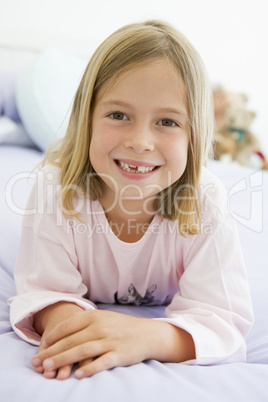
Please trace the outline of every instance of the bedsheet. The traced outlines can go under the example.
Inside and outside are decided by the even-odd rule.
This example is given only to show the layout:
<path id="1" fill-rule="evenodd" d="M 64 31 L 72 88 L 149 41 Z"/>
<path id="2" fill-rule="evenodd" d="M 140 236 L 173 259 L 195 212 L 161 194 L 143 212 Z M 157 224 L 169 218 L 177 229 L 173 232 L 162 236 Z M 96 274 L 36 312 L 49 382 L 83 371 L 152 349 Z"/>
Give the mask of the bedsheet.
<path id="1" fill-rule="evenodd" d="M 268 173 L 232 165 L 224 165 L 219 162 L 210 162 L 208 167 L 221 178 L 227 188 L 230 210 L 237 221 L 247 267 L 255 317 L 255 324 L 246 339 L 248 349 L 247 354 L 247 363 L 236 363 L 212 366 L 190 366 L 183 364 L 162 363 L 152 360 L 146 361 L 133 366 L 113 369 L 79 381 L 72 377 L 66 381 L 48 380 L 35 373 L 30 363 L 30 358 L 36 353 L 37 348 L 21 340 L 13 331 L 9 322 L 9 310 L 6 300 L 15 293 L 13 271 L 20 235 L 20 228 L 23 211 L 32 183 L 32 179 L 29 173 L 42 158 L 42 154 L 35 150 L 21 147 L 1 146 L 0 152 L 0 328 L 0 400 L 7 402 L 27 401 L 34 400 L 40 402 L 48 401 L 67 402 L 82 400 L 90 400 L 95 402 L 116 401 L 153 401 L 157 402 L 177 400 L 189 401 L 214 402 L 250 401 L 259 402 L 268 401 L 268 321 L 267 317 L 268 297 Z M 98 305 L 102 309 L 108 309 L 142 317 L 159 317 L 164 315 L 164 307 L 153 307 L 106 305 Z"/>

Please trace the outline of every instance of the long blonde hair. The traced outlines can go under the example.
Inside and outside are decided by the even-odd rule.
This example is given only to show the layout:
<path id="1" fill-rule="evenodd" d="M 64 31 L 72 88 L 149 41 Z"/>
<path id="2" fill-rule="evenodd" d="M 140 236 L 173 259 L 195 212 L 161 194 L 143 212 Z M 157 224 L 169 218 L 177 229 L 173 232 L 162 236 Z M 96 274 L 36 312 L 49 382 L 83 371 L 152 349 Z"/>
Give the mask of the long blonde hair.
<path id="1" fill-rule="evenodd" d="M 167 219 L 178 219 L 179 228 L 181 233 L 195 234 L 199 231 L 201 220 L 198 203 L 197 190 L 202 166 L 206 161 L 211 148 L 213 132 L 213 108 L 211 88 L 204 65 L 198 53 L 188 40 L 182 34 L 169 24 L 158 21 L 148 21 L 143 23 L 138 23 L 125 26 L 112 34 L 96 50 L 88 64 L 76 93 L 67 131 L 65 137 L 55 146 L 48 148 L 44 162 L 56 164 L 61 168 L 60 178 L 62 189 L 62 204 L 65 210 L 74 210 L 74 200 L 77 195 L 77 187 L 85 195 L 92 199 L 97 199 L 101 196 L 103 189 L 103 183 L 99 176 L 95 173 L 90 161 L 89 154 L 91 135 L 91 122 L 97 95 L 100 89 L 112 84 L 119 74 L 141 64 L 163 58 L 169 61 L 175 67 L 182 78 L 186 86 L 190 125 L 191 129 L 186 169 L 180 179 L 171 186 L 159 193 L 155 200 L 155 211 Z M 79 213 L 73 213 L 79 220 Z"/>

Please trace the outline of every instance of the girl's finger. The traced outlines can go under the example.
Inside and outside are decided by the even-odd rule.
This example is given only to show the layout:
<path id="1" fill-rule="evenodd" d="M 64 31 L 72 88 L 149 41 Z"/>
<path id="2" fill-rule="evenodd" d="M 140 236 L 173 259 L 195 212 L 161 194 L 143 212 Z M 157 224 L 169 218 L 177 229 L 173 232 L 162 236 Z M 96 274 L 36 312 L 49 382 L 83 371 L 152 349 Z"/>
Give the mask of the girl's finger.
<path id="1" fill-rule="evenodd" d="M 91 361 L 87 364 L 86 364 L 75 371 L 75 376 L 77 379 L 81 379 L 87 377 L 89 377 L 102 371 L 111 369 L 119 365 L 116 356 L 117 355 L 113 352 L 109 352 Z"/>
<path id="2" fill-rule="evenodd" d="M 35 370 L 36 373 L 43 374 L 44 372 L 44 370 L 42 366 L 38 366 L 40 367 L 36 367 Z"/>
<path id="3" fill-rule="evenodd" d="M 46 358 L 43 362 L 43 368 L 47 371 L 55 370 L 61 367 L 81 361 L 89 359 L 93 359 L 98 356 L 102 355 L 102 354 L 107 352 L 107 346 L 105 346 L 103 341 L 98 341 L 88 342 L 65 351 L 52 357 Z"/>
<path id="4" fill-rule="evenodd" d="M 81 368 L 87 365 L 93 361 L 95 360 L 93 358 L 89 358 L 87 359 L 86 359 L 82 361 L 79 362 L 79 368 Z"/>
<path id="5" fill-rule="evenodd" d="M 56 377 L 57 373 L 57 370 L 52 370 L 50 371 L 45 371 L 43 372 L 43 376 L 48 379 L 52 379 Z"/>
<path id="6" fill-rule="evenodd" d="M 90 312 L 82 312 L 76 314 L 70 318 L 60 323 L 46 335 L 42 341 L 42 348 L 46 349 L 60 340 L 76 333 L 80 331 L 89 326 L 91 321 Z"/>
<path id="7" fill-rule="evenodd" d="M 71 373 L 72 367 L 71 365 L 59 369 L 58 372 L 56 370 L 46 371 L 44 370 L 43 366 L 38 366 L 40 367 L 35 368 L 35 372 L 39 374 L 43 374 L 44 377 L 49 379 L 57 377 L 57 379 L 65 379 L 69 377 Z"/>
<path id="8" fill-rule="evenodd" d="M 71 374 L 72 369 L 72 365 L 68 365 L 64 366 L 59 369 L 58 370 L 57 377 L 55 377 L 59 380 L 63 380 L 69 378 Z"/>
<path id="9" fill-rule="evenodd" d="M 77 347 L 82 345 L 96 340 L 92 332 L 85 330 L 79 332 L 75 334 L 62 339 L 46 349 L 41 348 L 37 355 L 32 358 L 32 366 L 37 367 L 42 366 L 43 361 L 49 358 L 53 358 L 53 357 L 69 350 Z M 77 358 L 76 362 L 80 360 Z"/>
<path id="10" fill-rule="evenodd" d="M 42 361 L 35 356 L 31 359 L 31 364 L 34 366 L 35 370 L 35 372 L 40 374 L 44 374 L 44 369 L 42 365 Z M 38 354 L 42 352 L 44 350 L 41 345 L 39 348 Z"/>

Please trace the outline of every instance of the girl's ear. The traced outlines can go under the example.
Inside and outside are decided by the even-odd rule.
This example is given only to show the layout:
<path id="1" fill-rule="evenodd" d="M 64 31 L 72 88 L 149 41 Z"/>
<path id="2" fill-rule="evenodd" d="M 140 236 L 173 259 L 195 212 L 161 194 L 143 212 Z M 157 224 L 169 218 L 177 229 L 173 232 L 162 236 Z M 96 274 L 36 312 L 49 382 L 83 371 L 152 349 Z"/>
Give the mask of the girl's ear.
<path id="1" fill-rule="evenodd" d="M 157 286 L 156 284 L 155 284 L 151 286 L 147 289 L 146 294 L 146 295 L 150 295 L 151 294 L 156 290 Z"/>
<path id="2" fill-rule="evenodd" d="M 129 293 L 134 292 L 132 291 L 136 289 L 135 288 L 133 284 L 130 284 L 128 290 Z"/>

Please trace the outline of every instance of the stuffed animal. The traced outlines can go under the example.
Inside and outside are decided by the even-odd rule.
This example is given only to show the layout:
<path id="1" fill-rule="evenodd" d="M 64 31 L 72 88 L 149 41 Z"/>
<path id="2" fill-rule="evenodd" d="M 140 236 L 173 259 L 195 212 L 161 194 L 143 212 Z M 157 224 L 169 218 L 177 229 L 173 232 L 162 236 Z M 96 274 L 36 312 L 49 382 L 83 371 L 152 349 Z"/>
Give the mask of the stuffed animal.
<path id="1" fill-rule="evenodd" d="M 214 110 L 215 118 L 215 122 L 216 130 L 224 126 L 226 122 L 226 110 L 231 107 L 238 108 L 245 108 L 246 103 L 248 99 L 246 95 L 242 93 L 235 93 L 229 92 L 225 90 L 220 87 L 215 87 L 213 90 Z"/>
<path id="2" fill-rule="evenodd" d="M 214 159 L 221 160 L 227 162 L 236 162 L 242 165 L 257 168 L 268 169 L 268 163 L 260 149 L 258 141 L 255 135 L 250 130 L 250 126 L 256 115 L 255 112 L 249 111 L 246 107 L 247 97 L 243 94 L 233 94 L 220 89 L 214 91 L 215 124 L 216 128 L 214 147 Z"/>

